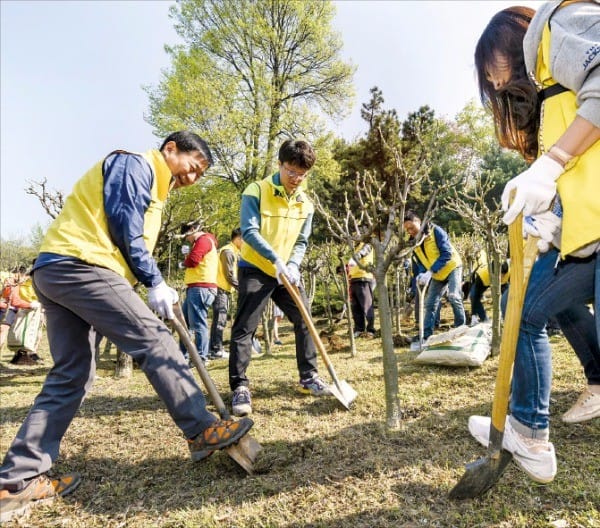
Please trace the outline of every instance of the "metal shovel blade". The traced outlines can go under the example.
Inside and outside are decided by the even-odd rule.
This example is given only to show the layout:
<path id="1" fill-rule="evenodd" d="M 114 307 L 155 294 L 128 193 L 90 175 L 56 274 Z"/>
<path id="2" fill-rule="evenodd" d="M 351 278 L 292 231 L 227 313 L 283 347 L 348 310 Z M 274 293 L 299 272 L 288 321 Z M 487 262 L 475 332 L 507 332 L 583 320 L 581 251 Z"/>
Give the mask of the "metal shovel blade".
<path id="1" fill-rule="evenodd" d="M 339 380 L 336 374 L 335 370 L 322 342 L 310 315 L 302 300 L 300 293 L 297 287 L 290 284 L 286 276 L 282 274 L 281 279 L 284 286 L 294 301 L 299 310 L 312 338 L 315 345 L 319 351 L 333 380 L 334 384 L 329 386 L 332 395 L 343 405 L 346 410 L 350 410 L 351 403 L 357 398 L 358 394 L 345 380 Z"/>
<path id="2" fill-rule="evenodd" d="M 238 441 L 238 443 L 227 448 L 225 450 L 228 455 L 250 475 L 254 474 L 254 465 L 258 455 L 263 449 L 261 445 L 252 437 L 247 434 Z"/>
<path id="3" fill-rule="evenodd" d="M 335 396 L 346 409 L 350 410 L 351 403 L 357 398 L 358 394 L 345 380 L 337 380 L 337 382 L 328 386 L 333 396 Z"/>
<path id="4" fill-rule="evenodd" d="M 499 444 L 496 442 L 490 442 L 487 455 L 473 462 L 466 465 L 465 472 L 460 480 L 450 492 L 449 497 L 458 500 L 475 498 L 480 496 L 494 486 L 512 459 L 512 454 L 501 448 L 499 449 L 493 446 Z M 501 444 L 503 433 L 491 426 L 490 435 L 498 436 Z"/>

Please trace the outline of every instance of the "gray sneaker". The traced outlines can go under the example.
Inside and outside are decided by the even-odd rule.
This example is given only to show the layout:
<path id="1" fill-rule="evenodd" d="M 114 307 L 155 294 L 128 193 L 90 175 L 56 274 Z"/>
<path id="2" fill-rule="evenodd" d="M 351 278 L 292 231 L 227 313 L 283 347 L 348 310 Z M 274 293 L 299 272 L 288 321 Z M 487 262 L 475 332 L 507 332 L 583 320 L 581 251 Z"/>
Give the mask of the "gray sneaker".
<path id="1" fill-rule="evenodd" d="M 251 398 L 251 394 L 248 387 L 244 386 L 238 386 L 234 391 L 232 401 L 232 411 L 235 416 L 240 417 L 245 416 L 252 413 Z"/>
<path id="2" fill-rule="evenodd" d="M 307 394 L 311 394 L 314 396 L 321 396 L 332 395 L 328 385 L 317 375 L 313 376 L 313 377 L 305 379 L 301 379 L 299 383 L 299 389 L 301 393 Z"/>

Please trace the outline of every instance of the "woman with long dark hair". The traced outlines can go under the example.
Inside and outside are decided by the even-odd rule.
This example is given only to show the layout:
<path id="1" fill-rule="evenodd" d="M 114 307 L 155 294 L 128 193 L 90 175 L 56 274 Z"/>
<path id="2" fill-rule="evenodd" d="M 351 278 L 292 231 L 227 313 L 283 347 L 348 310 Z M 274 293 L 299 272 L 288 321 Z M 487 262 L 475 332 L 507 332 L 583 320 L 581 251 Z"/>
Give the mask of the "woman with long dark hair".
<path id="1" fill-rule="evenodd" d="M 503 194 L 504 223 L 511 224 L 522 211 L 525 217 L 524 231 L 542 238 L 538 243 L 541 253 L 532 270 L 524 304 L 515 360 L 509 416 L 505 427 L 503 447 L 512 453 L 515 461 L 533 480 L 544 483 L 552 481 L 556 473 L 555 448 L 549 440 L 549 411 L 551 380 L 551 351 L 546 330 L 548 318 L 555 316 L 583 364 L 590 385 L 563 420 L 578 421 L 600 415 L 600 358 L 598 350 L 599 291 L 594 300 L 594 283 L 600 284 L 600 270 L 597 255 L 600 244 L 600 71 L 600 5 L 596 2 L 552 1 L 542 6 L 537 12 L 525 7 L 512 7 L 499 12 L 491 20 L 481 36 L 476 48 L 475 57 L 481 100 L 492 112 L 497 136 L 501 145 L 519 152 L 531 164 L 529 168 L 508 182 Z M 485 446 L 488 442 L 490 418 L 472 416 L 469 420 L 470 433 Z M 594 301 L 596 321 L 586 305 Z M 513 190 L 516 194 L 511 204 L 508 199 Z"/>

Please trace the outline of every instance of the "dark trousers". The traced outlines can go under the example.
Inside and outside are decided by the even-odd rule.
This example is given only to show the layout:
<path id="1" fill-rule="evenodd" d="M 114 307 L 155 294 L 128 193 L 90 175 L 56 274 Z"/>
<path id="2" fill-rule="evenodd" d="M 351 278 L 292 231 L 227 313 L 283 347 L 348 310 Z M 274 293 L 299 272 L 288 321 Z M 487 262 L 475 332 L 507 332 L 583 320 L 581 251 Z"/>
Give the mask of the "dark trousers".
<path id="1" fill-rule="evenodd" d="M 351 306 L 355 331 L 363 333 L 365 331 L 375 333 L 374 322 L 373 293 L 370 281 L 363 281 L 357 280 L 350 283 Z"/>
<path id="2" fill-rule="evenodd" d="M 213 352 L 220 352 L 223 348 L 223 333 L 227 323 L 230 300 L 230 293 L 220 288 L 219 288 L 212 306 L 213 317 L 211 326 L 210 349 Z"/>
<path id="3" fill-rule="evenodd" d="M 471 305 L 471 310 L 472 314 L 478 317 L 481 322 L 487 321 L 487 315 L 484 307 L 482 302 L 482 298 L 484 293 L 487 288 L 483 283 L 480 277 L 476 276 L 471 287 L 469 294 Z"/>
<path id="4" fill-rule="evenodd" d="M 229 376 L 230 386 L 233 391 L 240 385 L 249 386 L 249 381 L 246 372 L 251 359 L 252 343 L 252 338 L 260 322 L 262 313 L 271 297 L 293 324 L 295 337 L 297 366 L 301 379 L 309 378 L 317 373 L 317 363 L 316 350 L 308 329 L 302 318 L 301 313 L 294 301 L 283 285 L 278 284 L 277 280 L 256 268 L 240 267 L 238 273 L 239 291 L 237 310 L 232 329 L 229 363 Z M 299 288 L 304 303 L 308 308 L 308 303 L 303 288 Z"/>
<path id="5" fill-rule="evenodd" d="M 39 394 L 7 452 L 0 470 L 0 486 L 15 485 L 49 470 L 57 456 L 62 438 L 94 381 L 96 365 L 95 360 L 96 332 L 102 334 L 124 352 L 133 357 L 145 374 L 176 424 L 188 439 L 197 436 L 217 419 L 206 410 L 204 397 L 168 328 L 157 318 L 125 279 L 108 269 L 92 266 L 79 261 L 64 261 L 45 266 L 35 271 L 33 278 L 35 291 L 46 312 L 48 342 L 54 363 Z"/>

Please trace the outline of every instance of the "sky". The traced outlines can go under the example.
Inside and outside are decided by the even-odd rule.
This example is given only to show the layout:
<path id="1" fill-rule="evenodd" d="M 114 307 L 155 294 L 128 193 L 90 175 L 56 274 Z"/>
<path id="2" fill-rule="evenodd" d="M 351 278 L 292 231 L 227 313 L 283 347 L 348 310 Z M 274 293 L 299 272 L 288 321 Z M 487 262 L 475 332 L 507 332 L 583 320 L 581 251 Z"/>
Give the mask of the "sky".
<path id="1" fill-rule="evenodd" d="M 144 86 L 157 86 L 170 61 L 163 46 L 181 43 L 167 12 L 173 2 L 166 0 L 82 0 L 56 1 L 0 0 L 0 238 L 5 239 L 27 239 L 36 224 L 46 228 L 50 220 L 36 198 L 25 193 L 27 182 L 47 180 L 48 189 L 68 192 L 85 171 L 109 152 L 117 148 L 143 152 L 160 144 L 145 119 L 149 106 Z M 354 79 L 356 98 L 348 116 L 330 124 L 336 135 L 352 140 L 367 132 L 360 115 L 360 105 L 369 100 L 369 90 L 376 85 L 382 90 L 386 109 L 395 108 L 401 120 L 426 103 L 439 115 L 452 118 L 472 99 L 477 99 L 473 54 L 476 41 L 493 14 L 506 7 L 517 4 L 537 7 L 543 2 L 518 0 L 414 1 L 341 0 L 336 2 L 337 12 L 333 25 L 344 41 L 342 57 L 357 67 Z"/>

